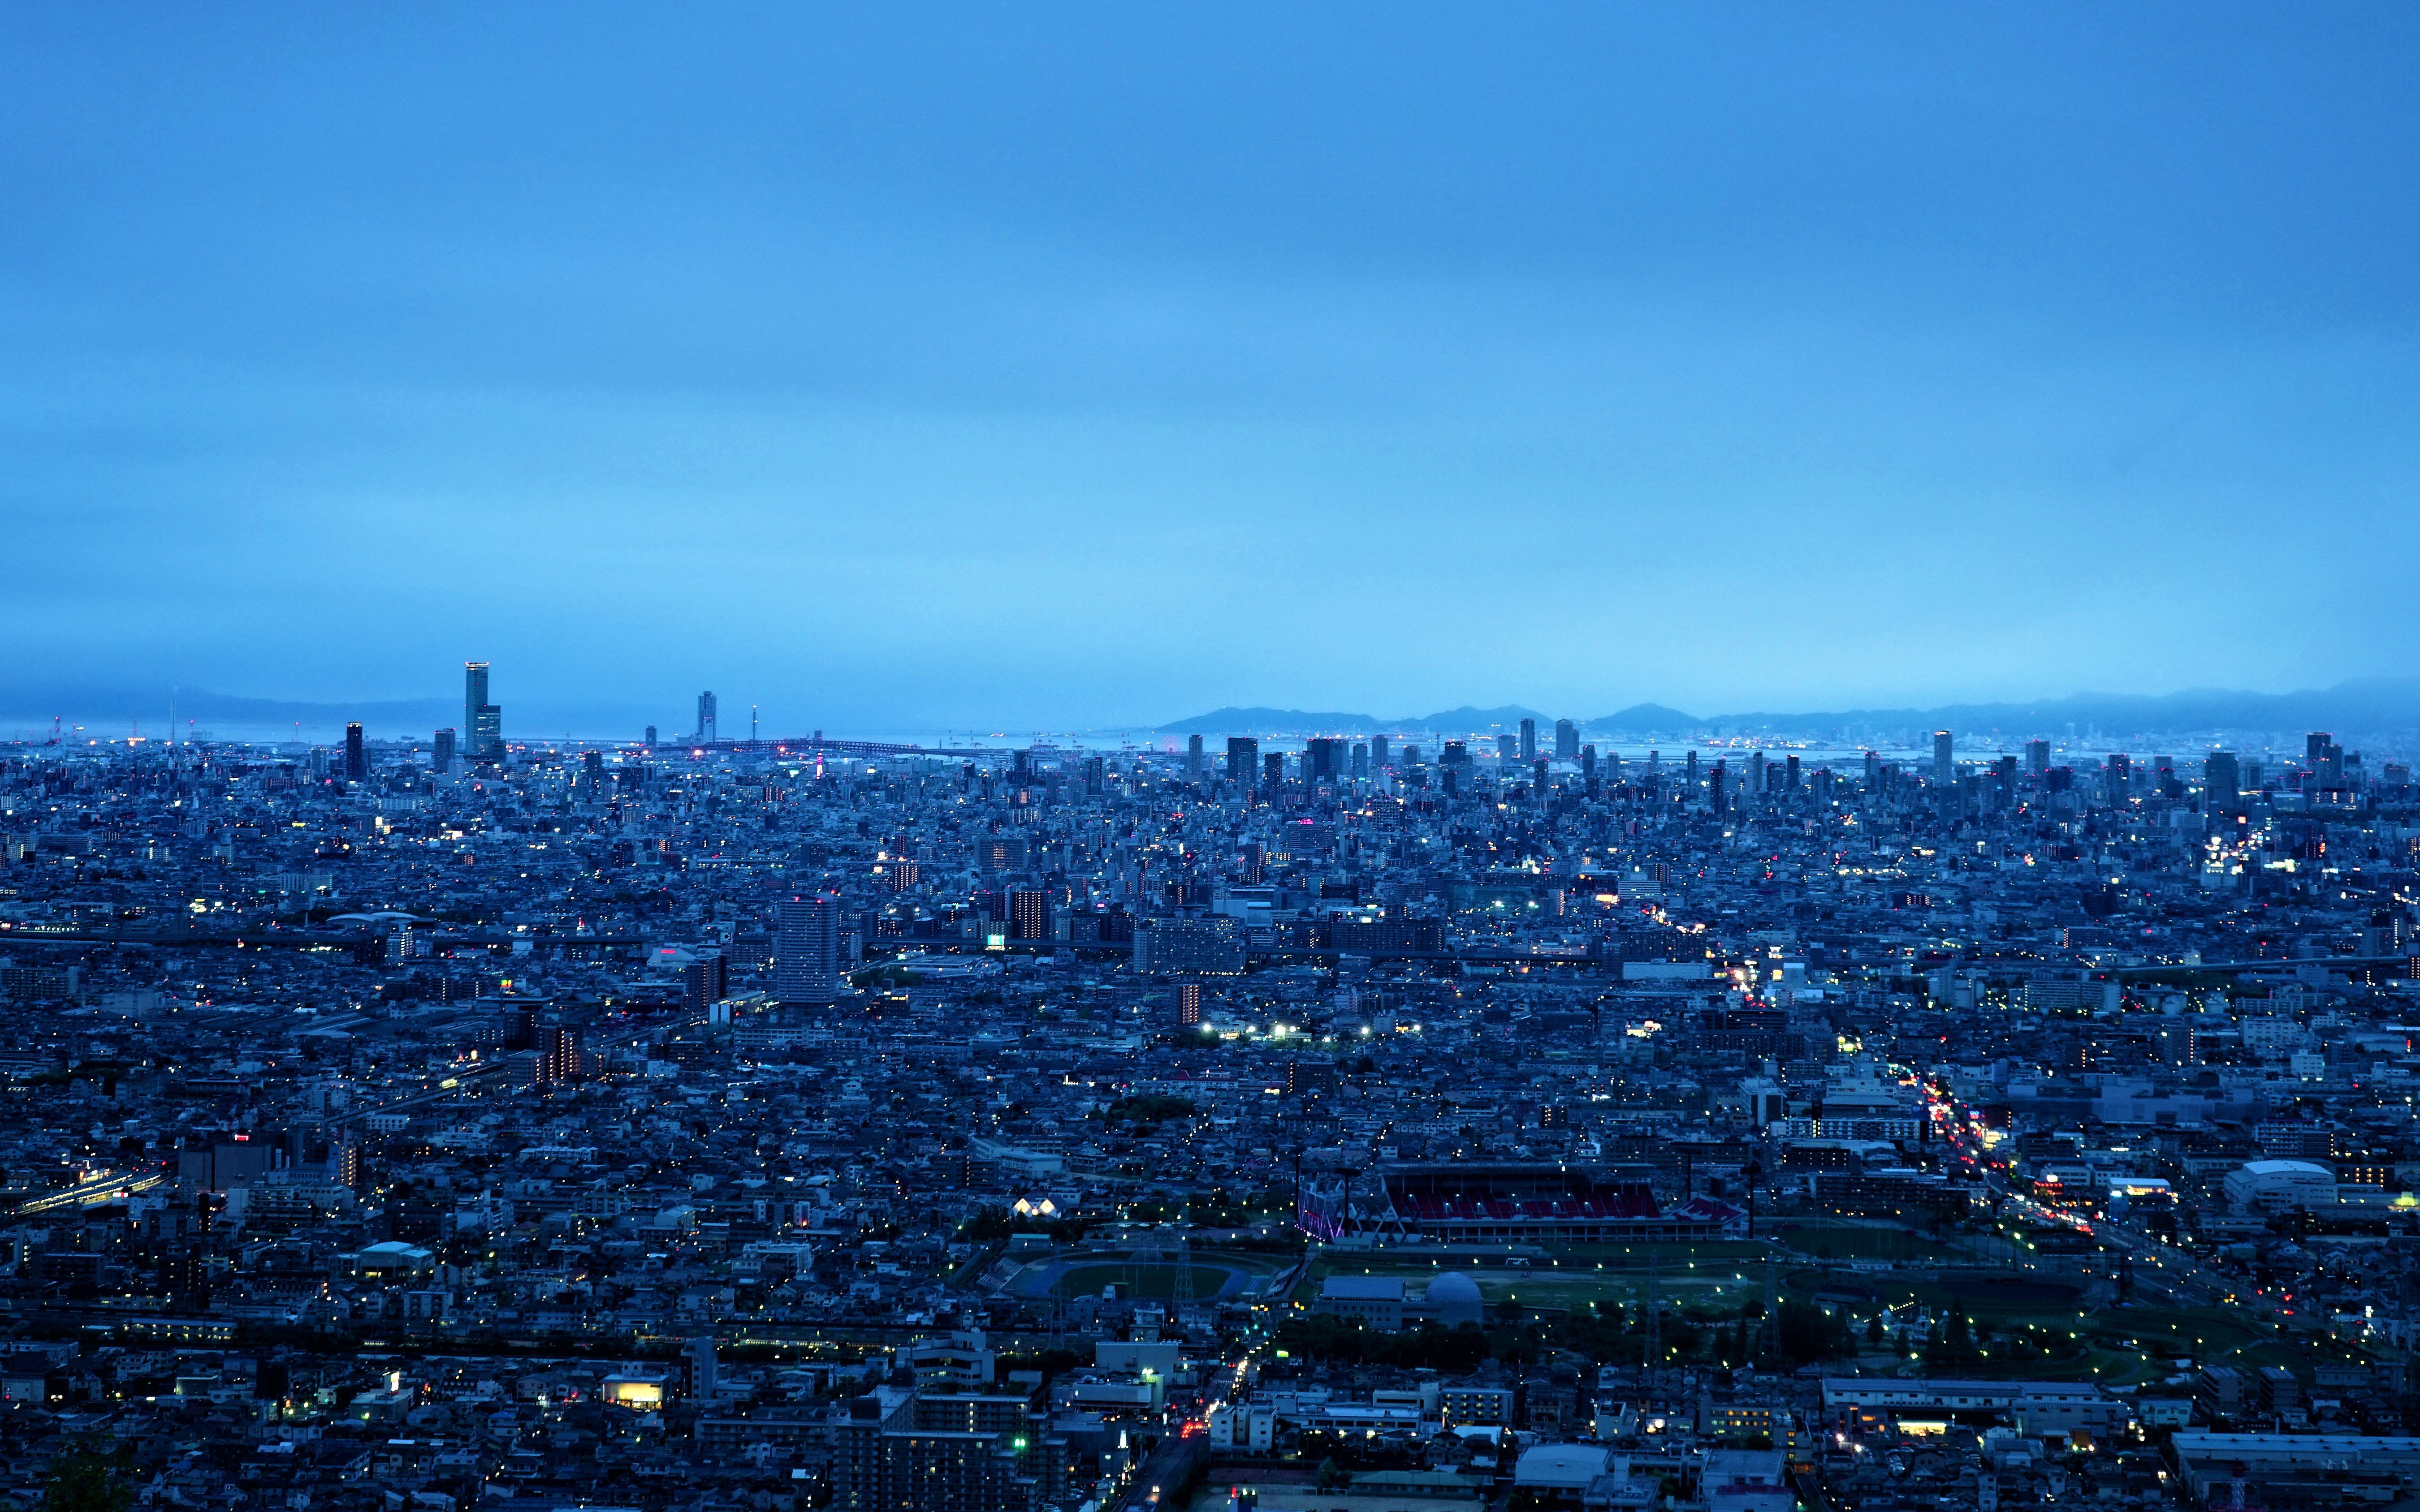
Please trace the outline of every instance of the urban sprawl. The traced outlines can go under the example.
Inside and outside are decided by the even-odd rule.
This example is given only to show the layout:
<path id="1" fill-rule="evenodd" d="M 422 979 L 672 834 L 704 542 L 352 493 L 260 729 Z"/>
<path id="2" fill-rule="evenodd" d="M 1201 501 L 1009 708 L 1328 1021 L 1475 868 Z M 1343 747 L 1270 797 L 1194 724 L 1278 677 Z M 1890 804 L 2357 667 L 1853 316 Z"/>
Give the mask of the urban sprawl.
<path id="1" fill-rule="evenodd" d="M 0 1499 L 80 1512 L 551 1512 L 575 1508 L 1020 1512 L 1196 1507 L 1323 1512 L 2386 1505 L 2420 1478 L 2420 1187 L 2419 795 L 2405 765 L 2314 732 L 2174 742 L 2172 756 L 2013 733 L 1917 731 L 1885 748 L 1540 725 L 1334 738 L 1177 737 L 1129 749 L 723 739 L 706 695 L 691 733 L 620 744 L 513 738 L 474 663 L 459 727 L 411 737 L 353 727 L 341 746 L 60 738 L 0 748 Z"/>

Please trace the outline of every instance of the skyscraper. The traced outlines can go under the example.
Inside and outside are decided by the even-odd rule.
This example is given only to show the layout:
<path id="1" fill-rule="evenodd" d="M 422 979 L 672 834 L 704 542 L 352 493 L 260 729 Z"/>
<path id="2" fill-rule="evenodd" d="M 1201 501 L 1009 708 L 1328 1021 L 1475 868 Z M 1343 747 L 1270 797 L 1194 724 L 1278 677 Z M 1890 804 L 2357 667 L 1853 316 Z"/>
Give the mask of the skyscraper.
<path id="1" fill-rule="evenodd" d="M 367 776 L 366 754 L 362 725 L 357 722 L 347 724 L 345 739 L 344 774 L 348 781 L 365 781 Z"/>
<path id="2" fill-rule="evenodd" d="M 1569 760 L 1577 758 L 1580 749 L 1578 731 L 1575 722 L 1569 719 L 1558 719 L 1555 727 L 1556 748 L 1555 754 L 1558 759 Z"/>
<path id="3" fill-rule="evenodd" d="M 795 898 L 777 903 L 775 910 L 775 964 L 774 998 L 783 1004 L 828 1005 L 838 997 L 838 900 L 828 893 L 807 898 Z"/>
<path id="4" fill-rule="evenodd" d="M 2043 739 L 2028 740 L 2026 747 L 2026 770 L 2033 775 L 2041 775 L 2049 770 L 2050 742 Z"/>
<path id="5" fill-rule="evenodd" d="M 1383 770 L 1388 766 L 1390 759 L 1389 737 L 1384 734 L 1373 736 L 1371 743 L 1371 760 L 1373 770 Z"/>
<path id="6" fill-rule="evenodd" d="M 1535 760 L 1537 753 L 1537 740 L 1536 720 L 1525 717 L 1519 723 L 1519 757 L 1525 764 Z"/>
<path id="7" fill-rule="evenodd" d="M 1955 775 L 1954 740 L 1951 733 L 1945 730 L 1934 733 L 1933 781 L 1946 787 L 1953 781 Z"/>
<path id="8" fill-rule="evenodd" d="M 1257 739 L 1250 737 L 1229 737 L 1226 743 L 1226 779 L 1240 787 L 1250 787 L 1257 779 L 1259 755 Z"/>
<path id="9" fill-rule="evenodd" d="M 1202 774 L 1204 760 L 1203 738 L 1199 733 L 1189 735 L 1186 760 L 1186 768 L 1188 778 L 1198 779 Z"/>
<path id="10" fill-rule="evenodd" d="M 2231 751 L 2212 751 L 2205 760 L 2205 801 L 2211 812 L 2231 815 L 2241 805 L 2242 786 L 2237 757 Z"/>
<path id="11" fill-rule="evenodd" d="M 456 756 L 457 741 L 457 731 L 451 727 L 434 732 L 431 769 L 440 774 L 450 773 Z"/>
<path id="12" fill-rule="evenodd" d="M 700 744 L 717 740 L 717 701 L 714 692 L 707 690 L 700 693 L 697 699 L 697 729 L 695 738 Z"/>
<path id="13" fill-rule="evenodd" d="M 483 661 L 465 662 L 465 710 L 462 729 L 474 729 L 479 709 L 489 702 L 489 663 Z M 474 746 L 472 752 L 474 759 L 479 755 Z"/>
<path id="14" fill-rule="evenodd" d="M 1273 797 L 1282 789 L 1284 781 L 1284 758 L 1280 752 L 1269 752 L 1263 757 L 1263 781 L 1267 791 Z"/>
<path id="15" fill-rule="evenodd" d="M 1305 776 L 1307 781 L 1333 780 L 1342 775 L 1340 755 L 1343 741 L 1328 737 L 1319 737 L 1308 741 L 1305 755 Z"/>
<path id="16" fill-rule="evenodd" d="M 465 663 L 465 726 L 469 739 L 468 755 L 473 762 L 494 762 L 502 760 L 504 753 L 500 706 L 490 701 L 489 682 L 489 663 L 482 661 Z"/>

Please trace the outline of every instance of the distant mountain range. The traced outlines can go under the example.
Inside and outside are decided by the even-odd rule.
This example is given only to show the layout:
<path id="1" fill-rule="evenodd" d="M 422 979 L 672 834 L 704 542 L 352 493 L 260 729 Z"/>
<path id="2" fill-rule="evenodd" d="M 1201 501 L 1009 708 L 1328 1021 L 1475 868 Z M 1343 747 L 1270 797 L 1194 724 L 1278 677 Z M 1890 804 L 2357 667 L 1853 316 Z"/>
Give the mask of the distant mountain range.
<path id="1" fill-rule="evenodd" d="M 2161 697 L 2086 692 L 2053 701 L 1789 713 L 1753 712 L 1699 717 L 1649 702 L 1578 721 L 1590 734 L 1669 735 L 1728 733 L 1843 735 L 1862 730 L 1888 735 L 1940 728 L 1960 733 L 2057 736 L 2097 731 L 2114 734 L 2177 734 L 2222 731 L 2293 732 L 2323 729 L 2339 734 L 2420 732 L 2420 679 L 2377 678 L 2344 682 L 2332 687 L 2278 694 L 2195 688 Z M 1466 733 L 1516 727 L 1523 717 L 1534 718 L 1542 732 L 1551 731 L 1554 718 L 1516 704 L 1489 709 L 1467 707 L 1390 720 L 1359 714 L 1232 707 L 1159 727 L 1160 734 L 1281 734 L 1411 733 Z"/>

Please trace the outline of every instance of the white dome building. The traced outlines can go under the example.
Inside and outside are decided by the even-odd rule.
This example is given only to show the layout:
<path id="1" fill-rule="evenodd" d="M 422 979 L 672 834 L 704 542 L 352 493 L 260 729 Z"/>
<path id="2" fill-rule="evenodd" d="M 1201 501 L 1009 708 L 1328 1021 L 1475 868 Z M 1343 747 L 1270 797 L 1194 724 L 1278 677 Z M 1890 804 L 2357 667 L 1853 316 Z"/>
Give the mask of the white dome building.
<path id="1" fill-rule="evenodd" d="M 1452 1327 L 1464 1323 L 1481 1324 L 1484 1317 L 1484 1299 L 1477 1283 L 1468 1275 L 1459 1273 L 1449 1273 L 1434 1278 L 1427 1288 L 1420 1309 L 1422 1315 L 1442 1326 Z"/>

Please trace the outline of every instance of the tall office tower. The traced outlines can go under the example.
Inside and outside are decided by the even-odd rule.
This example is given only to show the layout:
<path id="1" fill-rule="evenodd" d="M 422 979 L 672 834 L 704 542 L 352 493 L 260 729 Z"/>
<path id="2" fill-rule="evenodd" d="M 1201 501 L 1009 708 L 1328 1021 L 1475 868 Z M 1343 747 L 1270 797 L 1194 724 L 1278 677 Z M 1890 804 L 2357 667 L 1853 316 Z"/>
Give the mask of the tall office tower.
<path id="1" fill-rule="evenodd" d="M 1955 774 L 1954 740 L 1950 731 L 1936 731 L 1933 737 L 1933 781 L 1946 787 L 1952 783 Z"/>
<path id="2" fill-rule="evenodd" d="M 1389 737 L 1383 733 L 1373 737 L 1370 743 L 1371 750 L 1371 762 L 1373 770 L 1385 770 L 1389 764 Z"/>
<path id="3" fill-rule="evenodd" d="M 474 732 L 480 708 L 489 702 L 489 663 L 483 661 L 467 661 L 465 665 L 465 709 L 462 729 Z M 474 761 L 483 758 L 474 739 L 469 753 Z"/>
<path id="4" fill-rule="evenodd" d="M 1700 764 L 1699 752 L 1693 750 L 1687 753 L 1683 780 L 1684 793 L 1693 796 L 1699 783 L 1699 774 Z"/>
<path id="5" fill-rule="evenodd" d="M 720 951 L 700 956 L 686 964 L 684 971 L 684 1009 L 693 1014 L 703 1014 L 710 1008 L 730 995 L 728 988 L 728 958 Z"/>
<path id="6" fill-rule="evenodd" d="M 1407 770 L 1419 767 L 1421 764 L 1421 753 L 1420 747 L 1416 744 L 1406 746 L 1403 755 L 1402 765 Z"/>
<path id="7" fill-rule="evenodd" d="M 1106 763 L 1104 757 L 1093 756 L 1084 759 L 1082 765 L 1082 779 L 1084 792 L 1089 795 L 1100 795 L 1106 792 Z"/>
<path id="8" fill-rule="evenodd" d="M 1754 795 L 1764 794 L 1768 790 L 1767 776 L 1767 763 L 1763 752 L 1759 750 L 1752 753 L 1749 759 L 1742 791 L 1744 795 Z"/>
<path id="9" fill-rule="evenodd" d="M 2238 759 L 2232 752 L 2218 750 L 2211 753 L 2205 760 L 2205 803 L 2211 812 L 2228 814 L 2235 812 L 2241 805 L 2242 784 Z"/>
<path id="10" fill-rule="evenodd" d="M 1046 890 L 1018 888 L 1008 892 L 1007 906 L 1012 938 L 1020 941 L 1046 941 L 1052 937 L 1051 914 L 1048 894 Z"/>
<path id="11" fill-rule="evenodd" d="M 698 694 L 696 704 L 697 729 L 695 738 L 700 743 L 712 742 L 718 738 L 717 725 L 718 721 L 716 695 L 710 689 Z"/>
<path id="12" fill-rule="evenodd" d="M 2306 764 L 2315 771 L 2320 766 L 2327 749 L 2334 742 L 2333 733 L 2324 732 L 2314 732 L 2306 734 Z"/>
<path id="13" fill-rule="evenodd" d="M 367 765 L 363 726 L 357 722 L 348 724 L 346 728 L 344 760 L 344 774 L 347 780 L 353 781 L 366 780 Z"/>
<path id="14" fill-rule="evenodd" d="M 1519 757 L 1525 763 L 1533 761 L 1537 754 L 1537 742 L 1536 720 L 1526 717 L 1519 722 Z"/>
<path id="15" fill-rule="evenodd" d="M 1598 763 L 1597 751 L 1592 743 L 1579 748 L 1575 753 L 1584 778 L 1593 778 L 1597 776 Z"/>
<path id="16" fill-rule="evenodd" d="M 775 962 L 774 1000 L 784 1004 L 829 1005 L 838 997 L 838 899 L 827 893 L 809 898 L 795 898 L 777 903 L 775 910 Z"/>
<path id="17" fill-rule="evenodd" d="M 456 753 L 457 732 L 450 727 L 434 732 L 431 769 L 440 774 L 450 773 Z"/>
<path id="18" fill-rule="evenodd" d="M 1202 774 L 1204 760 L 1203 738 L 1200 733 L 1189 735 L 1186 762 L 1186 770 L 1188 778 L 1198 779 Z"/>
<path id="19" fill-rule="evenodd" d="M 1355 743 L 1351 749 L 1351 776 L 1357 780 L 1371 777 L 1370 751 L 1367 743 Z"/>
<path id="20" fill-rule="evenodd" d="M 2050 744 L 2046 739 L 2028 740 L 2026 747 L 2026 769 L 2028 773 L 2039 776 L 2049 770 Z"/>
<path id="21" fill-rule="evenodd" d="M 1515 759 L 1518 753 L 1520 743 L 1517 737 L 1512 734 L 1504 734 L 1497 737 L 1497 754 L 1499 764 L 1508 763 Z"/>
<path id="22" fill-rule="evenodd" d="M 1308 741 L 1305 755 L 1305 773 L 1307 781 L 1331 781 L 1342 775 L 1340 756 L 1344 743 L 1337 738 L 1320 737 Z"/>
<path id="23" fill-rule="evenodd" d="M 1793 753 L 1786 758 L 1785 769 L 1784 791 L 1794 794 L 1800 787 L 1802 777 L 1802 764 L 1800 756 Z"/>
<path id="24" fill-rule="evenodd" d="M 1282 789 L 1284 782 L 1284 756 L 1278 752 L 1269 752 L 1263 757 L 1263 783 L 1269 794 L 1274 795 Z"/>
<path id="25" fill-rule="evenodd" d="M 1258 741 L 1251 737 L 1229 737 L 1226 743 L 1226 779 L 1239 787 L 1249 788 L 1255 782 L 1259 764 Z"/>
<path id="26" fill-rule="evenodd" d="M 1725 811 L 1727 799 L 1726 791 L 1727 769 L 1725 760 L 1717 759 L 1713 765 L 1709 781 L 1709 808 L 1712 812 L 1718 815 Z M 1693 752 L 1690 759 L 1694 767 L 1696 756 Z"/>
<path id="27" fill-rule="evenodd" d="M 1881 759 L 1876 751 L 1869 749 L 1864 752 L 1863 761 L 1863 774 L 1865 782 L 1869 792 L 1875 789 L 1878 782 L 1881 764 Z"/>
<path id="28" fill-rule="evenodd" d="M 649 725 L 644 728 L 644 744 L 646 748 L 652 749 L 658 745 L 658 728 L 654 725 Z"/>
<path id="29" fill-rule="evenodd" d="M 1533 795 L 1542 802 L 1547 795 L 1549 764 L 1545 758 L 1540 757 L 1532 762 Z"/>
<path id="30" fill-rule="evenodd" d="M 1571 719 L 1559 719 L 1556 723 L 1556 748 L 1555 754 L 1558 759 L 1575 759 L 1579 751 L 1579 739 L 1577 726 Z"/>

